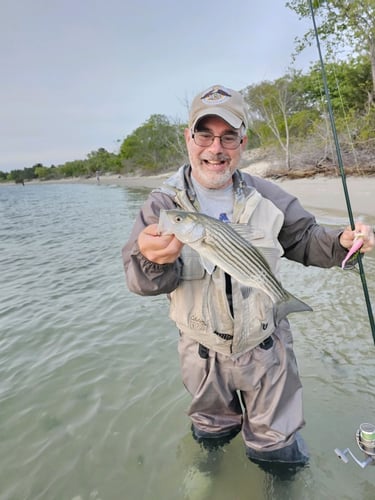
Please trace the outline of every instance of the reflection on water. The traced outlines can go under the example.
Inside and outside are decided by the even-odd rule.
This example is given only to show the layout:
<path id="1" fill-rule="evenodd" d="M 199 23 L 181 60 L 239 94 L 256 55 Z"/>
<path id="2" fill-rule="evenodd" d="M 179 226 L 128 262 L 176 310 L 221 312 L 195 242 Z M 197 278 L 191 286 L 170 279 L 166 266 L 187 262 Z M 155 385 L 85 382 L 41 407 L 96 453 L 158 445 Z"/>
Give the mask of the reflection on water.
<path id="1" fill-rule="evenodd" d="M 284 286 L 315 308 L 313 313 L 296 314 L 291 317 L 299 366 L 304 385 L 306 426 L 303 432 L 312 456 L 310 467 L 298 474 L 294 481 L 276 481 L 246 459 L 242 442 L 239 436 L 215 456 L 209 457 L 191 438 L 188 419 L 185 412 L 190 400 L 181 383 L 176 349 L 177 337 L 175 328 L 168 318 L 168 306 L 165 297 L 142 298 L 131 294 L 126 289 L 120 254 L 140 204 L 148 192 L 103 186 L 65 185 L 0 187 L 0 264 L 2 285 L 0 289 L 0 461 L 0 500 L 71 500 L 212 499 L 219 500 L 318 499 L 351 498 L 369 500 L 375 497 L 375 480 L 373 467 L 362 470 L 352 462 L 343 464 L 332 450 L 349 446 L 357 455 L 354 433 L 362 421 L 375 422 L 373 345 L 359 276 L 354 272 L 305 268 L 286 261 L 281 269 Z M 375 260 L 373 254 L 364 260 L 370 295 L 374 304 Z M 331 225 L 347 223 L 331 213 L 318 215 L 321 221 Z"/>

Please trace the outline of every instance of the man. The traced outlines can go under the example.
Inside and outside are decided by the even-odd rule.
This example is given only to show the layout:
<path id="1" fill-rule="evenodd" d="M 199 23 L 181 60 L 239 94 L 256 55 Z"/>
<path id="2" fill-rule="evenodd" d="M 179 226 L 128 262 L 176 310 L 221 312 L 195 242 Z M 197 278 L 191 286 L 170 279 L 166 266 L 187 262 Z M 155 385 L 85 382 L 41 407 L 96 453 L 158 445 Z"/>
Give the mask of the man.
<path id="1" fill-rule="evenodd" d="M 357 233 L 363 234 L 363 253 L 374 247 L 374 234 L 369 226 L 357 222 L 355 230 L 332 231 L 318 225 L 312 215 L 303 209 L 298 200 L 269 181 L 239 172 L 238 166 L 247 141 L 246 132 L 248 125 L 247 105 L 239 92 L 216 85 L 195 96 L 190 110 L 189 127 L 184 132 L 190 163 L 182 167 L 158 189 L 152 192 L 140 212 L 128 241 L 123 250 L 123 256 L 128 287 L 133 292 L 141 295 L 170 294 L 170 317 L 175 321 L 180 333 L 179 352 L 183 382 L 193 399 L 188 413 L 191 419 L 193 435 L 200 443 L 225 443 L 241 431 L 248 458 L 262 465 L 277 463 L 304 465 L 308 460 L 308 454 L 298 430 L 303 427 L 302 390 L 292 346 L 292 337 L 286 317 L 275 325 L 272 303 L 266 294 L 256 288 L 244 295 L 239 284 L 217 267 L 211 275 L 206 272 L 197 253 L 183 244 L 173 235 L 161 235 L 158 228 L 160 209 L 178 208 L 188 211 L 199 211 L 221 220 L 249 224 L 249 240 L 256 246 L 270 248 L 277 257 L 270 264 L 276 274 L 281 255 L 309 266 L 330 267 L 341 264 Z"/>

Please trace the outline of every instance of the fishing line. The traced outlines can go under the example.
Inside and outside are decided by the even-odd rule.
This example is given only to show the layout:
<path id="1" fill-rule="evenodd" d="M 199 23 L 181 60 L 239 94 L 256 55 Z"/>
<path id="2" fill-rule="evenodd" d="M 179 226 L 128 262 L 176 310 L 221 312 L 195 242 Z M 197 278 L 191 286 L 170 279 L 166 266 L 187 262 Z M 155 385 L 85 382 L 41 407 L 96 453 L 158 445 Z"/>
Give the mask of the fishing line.
<path id="1" fill-rule="evenodd" d="M 348 141 L 350 145 L 351 152 L 353 156 L 354 160 L 354 164 L 358 175 L 364 176 L 363 172 L 361 172 L 358 160 L 353 141 L 351 132 L 347 118 L 347 109 L 345 109 L 344 101 L 342 95 L 341 88 L 338 81 L 336 69 L 338 63 L 337 62 L 336 58 L 334 58 L 333 72 L 335 80 L 336 88 L 338 92 L 340 100 L 340 104 L 343 114 Z"/>
<path id="2" fill-rule="evenodd" d="M 347 209 L 351 228 L 355 230 L 355 225 L 346 179 L 338 136 L 334 117 L 332 107 L 330 95 L 328 87 L 327 78 L 324 61 L 322 55 L 318 31 L 317 29 L 312 0 L 308 0 L 318 52 L 321 69 L 324 88 L 327 104 L 330 122 L 336 151 L 338 164 L 344 192 Z M 362 259 L 362 255 L 358 253 L 358 265 L 367 309 L 373 340 L 375 345 L 375 323 L 368 289 Z"/>

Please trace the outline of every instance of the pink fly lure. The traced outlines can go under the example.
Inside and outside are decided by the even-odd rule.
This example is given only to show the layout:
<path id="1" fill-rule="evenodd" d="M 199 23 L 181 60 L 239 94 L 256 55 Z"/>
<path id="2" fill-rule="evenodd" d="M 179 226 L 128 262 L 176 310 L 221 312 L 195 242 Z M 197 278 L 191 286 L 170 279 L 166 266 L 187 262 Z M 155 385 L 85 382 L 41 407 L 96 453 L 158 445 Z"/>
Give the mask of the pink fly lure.
<path id="1" fill-rule="evenodd" d="M 360 233 L 357 233 L 354 239 L 354 240 L 353 244 L 345 258 L 342 262 L 341 267 L 343 270 L 345 267 L 345 265 L 350 258 L 359 251 L 363 244 L 363 238 L 364 234 Z"/>

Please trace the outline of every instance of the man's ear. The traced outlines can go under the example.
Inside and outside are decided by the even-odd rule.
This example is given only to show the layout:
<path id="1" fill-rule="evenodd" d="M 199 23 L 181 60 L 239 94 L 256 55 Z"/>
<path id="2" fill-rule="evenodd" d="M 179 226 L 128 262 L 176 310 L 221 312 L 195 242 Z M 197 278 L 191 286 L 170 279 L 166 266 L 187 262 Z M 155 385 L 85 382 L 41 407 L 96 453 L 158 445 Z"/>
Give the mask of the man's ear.
<path id="1" fill-rule="evenodd" d="M 188 142 L 192 139 L 191 134 L 191 132 L 189 128 L 185 128 L 184 131 L 184 135 L 186 144 L 188 144 Z"/>

